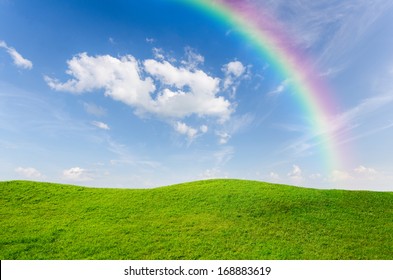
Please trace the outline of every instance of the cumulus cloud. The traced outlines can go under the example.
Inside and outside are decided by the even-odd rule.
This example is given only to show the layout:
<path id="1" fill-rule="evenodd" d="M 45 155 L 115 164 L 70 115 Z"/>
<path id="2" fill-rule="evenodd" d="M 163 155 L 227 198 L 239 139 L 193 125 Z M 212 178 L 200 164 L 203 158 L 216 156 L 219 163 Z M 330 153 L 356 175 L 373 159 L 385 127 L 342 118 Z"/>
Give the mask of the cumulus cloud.
<path id="1" fill-rule="evenodd" d="M 236 79 L 244 74 L 246 69 L 242 63 L 238 61 L 233 61 L 223 66 L 223 70 L 226 75 L 235 77 Z"/>
<path id="2" fill-rule="evenodd" d="M 15 172 L 21 176 L 25 178 L 32 179 L 39 179 L 44 177 L 37 169 L 30 167 L 25 168 L 21 167 L 19 167 L 15 169 Z"/>
<path id="3" fill-rule="evenodd" d="M 176 122 L 174 126 L 175 130 L 176 131 L 181 134 L 187 135 L 188 139 L 192 140 L 197 134 L 198 130 L 189 126 L 182 122 L 178 122 L 180 121 Z"/>
<path id="4" fill-rule="evenodd" d="M 191 141 L 196 137 L 205 133 L 208 131 L 208 127 L 205 125 L 203 125 L 198 128 L 194 128 L 182 122 L 178 121 L 175 124 L 174 122 L 174 127 L 175 131 L 179 133 L 179 134 L 186 135 L 189 141 Z"/>
<path id="5" fill-rule="evenodd" d="M 223 81 L 223 89 L 226 90 L 230 90 L 231 97 L 233 98 L 235 95 L 237 88 L 239 85 L 239 81 L 243 78 L 247 77 L 249 75 L 246 73 L 247 69 L 240 61 L 232 61 L 222 67 L 222 71 L 224 72 L 225 76 L 225 77 Z"/>
<path id="6" fill-rule="evenodd" d="M 154 114 L 160 117 L 180 119 L 191 115 L 216 117 L 219 121 L 223 122 L 229 118 L 232 112 L 231 103 L 222 96 L 218 96 L 220 79 L 210 76 L 201 70 L 191 70 L 181 67 L 177 67 L 166 61 L 158 61 L 154 59 L 145 60 L 141 65 L 133 56 L 129 55 L 118 58 L 108 55 L 90 56 L 86 53 L 80 53 L 67 62 L 68 66 L 66 73 L 74 77 L 63 83 L 46 75 L 44 79 L 53 90 L 77 93 L 90 92 L 96 90 L 104 90 L 105 95 L 122 102 L 134 108 L 137 115 L 148 113 Z M 156 85 L 151 77 L 142 77 L 145 73 L 149 74 L 161 83 L 163 88 L 160 92 L 156 92 Z"/>
<path id="7" fill-rule="evenodd" d="M 88 171 L 82 168 L 78 167 L 73 167 L 69 169 L 63 170 L 63 177 L 65 180 L 74 181 L 79 181 L 83 182 L 84 181 L 88 181 L 92 180 L 92 179 Z"/>
<path id="8" fill-rule="evenodd" d="M 4 41 L 0 41 L 0 48 L 2 48 L 10 55 L 13 60 L 14 64 L 18 67 L 24 69 L 28 69 L 28 70 L 32 69 L 33 65 L 31 61 L 25 58 L 18 52 L 12 47 L 8 46 Z"/>
<path id="9" fill-rule="evenodd" d="M 102 122 L 97 121 L 93 121 L 92 124 L 93 125 L 97 127 L 98 128 L 105 130 L 110 130 L 110 127 L 106 124 Z"/>
<path id="10" fill-rule="evenodd" d="M 302 172 L 301 168 L 297 165 L 293 165 L 292 169 L 293 170 L 288 173 L 288 177 L 296 181 L 299 181 L 303 180 L 302 173 Z"/>
<path id="11" fill-rule="evenodd" d="M 129 55 L 118 58 L 113 57 L 109 55 L 97 56 L 90 56 L 86 53 L 82 53 L 75 56 L 67 62 L 68 66 L 66 73 L 74 78 L 62 83 L 55 79 L 45 76 L 45 80 L 52 89 L 59 91 L 66 91 L 74 93 L 79 93 L 90 92 L 95 90 L 104 89 L 105 95 L 129 105 L 144 108 L 151 106 L 151 102 L 150 93 L 154 91 L 155 87 L 151 78 L 143 79 L 140 74 L 141 71 L 138 63 L 134 57 Z"/>
<path id="12" fill-rule="evenodd" d="M 217 96 L 219 89 L 219 79 L 210 76 L 201 70 L 196 70 L 192 71 L 182 67 L 177 67 L 166 61 L 160 62 L 152 59 L 144 60 L 145 71 L 161 82 L 165 86 L 171 88 L 166 88 L 160 93 L 155 101 L 155 107 L 153 110 L 157 113 L 165 116 L 181 118 L 194 114 L 201 116 L 209 116 L 216 117 L 223 122 L 229 118 L 232 112 L 231 103 L 222 96 Z M 174 86 L 177 90 L 171 90 Z"/>

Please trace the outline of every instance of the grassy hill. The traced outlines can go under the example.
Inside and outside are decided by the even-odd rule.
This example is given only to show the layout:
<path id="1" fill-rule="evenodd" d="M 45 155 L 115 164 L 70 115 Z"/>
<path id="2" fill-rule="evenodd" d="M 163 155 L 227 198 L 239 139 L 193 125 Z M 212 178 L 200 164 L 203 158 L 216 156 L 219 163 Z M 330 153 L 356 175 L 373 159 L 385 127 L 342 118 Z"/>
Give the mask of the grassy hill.
<path id="1" fill-rule="evenodd" d="M 308 189 L 260 182 L 236 180 L 207 180 L 153 189 L 102 189 L 23 181 L 0 182 L 0 217 L 1 221 L 0 244 L 0 259 L 289 259 L 393 259 L 393 192 L 385 193 L 379 192 Z"/>

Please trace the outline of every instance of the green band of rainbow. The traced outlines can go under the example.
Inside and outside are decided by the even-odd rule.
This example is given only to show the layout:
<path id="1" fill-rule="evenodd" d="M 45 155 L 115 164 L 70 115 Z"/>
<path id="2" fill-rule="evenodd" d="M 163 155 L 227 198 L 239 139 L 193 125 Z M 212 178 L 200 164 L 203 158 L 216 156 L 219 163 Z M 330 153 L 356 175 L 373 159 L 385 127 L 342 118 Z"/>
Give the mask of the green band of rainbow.
<path id="1" fill-rule="evenodd" d="M 335 140 L 332 121 L 335 115 L 336 106 L 332 99 L 331 93 L 312 68 L 307 58 L 299 52 L 285 33 L 280 25 L 267 13 L 260 7 L 253 6 L 249 1 L 235 0 L 172 0 L 195 9 L 233 28 L 245 40 L 255 46 L 257 50 L 284 79 L 288 79 L 291 85 L 291 89 L 297 95 L 298 105 L 306 112 L 313 127 L 313 135 L 309 136 L 322 152 L 326 167 L 330 170 L 337 168 L 341 165 L 341 161 Z"/>

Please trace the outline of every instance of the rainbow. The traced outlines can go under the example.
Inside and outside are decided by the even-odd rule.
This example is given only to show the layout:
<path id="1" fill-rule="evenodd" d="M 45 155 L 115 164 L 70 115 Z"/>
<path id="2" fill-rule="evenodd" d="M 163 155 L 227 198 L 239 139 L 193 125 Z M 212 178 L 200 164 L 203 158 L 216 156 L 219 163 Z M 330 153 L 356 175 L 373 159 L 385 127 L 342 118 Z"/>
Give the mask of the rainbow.
<path id="1" fill-rule="evenodd" d="M 306 111 L 313 126 L 314 134 L 311 136 L 320 148 L 325 161 L 326 166 L 330 171 L 338 168 L 342 163 L 332 127 L 333 127 L 333 118 L 336 114 L 337 107 L 335 102 L 333 102 L 331 93 L 327 87 L 315 73 L 308 58 L 304 55 L 294 46 L 293 42 L 284 29 L 271 15 L 258 6 L 249 3 L 251 1 L 233 0 L 172 0 L 178 3 L 196 9 L 214 19 L 231 27 L 245 40 L 254 46 L 257 50 L 282 77 L 290 81 L 291 88 L 298 97 L 297 100 L 302 109 Z"/>

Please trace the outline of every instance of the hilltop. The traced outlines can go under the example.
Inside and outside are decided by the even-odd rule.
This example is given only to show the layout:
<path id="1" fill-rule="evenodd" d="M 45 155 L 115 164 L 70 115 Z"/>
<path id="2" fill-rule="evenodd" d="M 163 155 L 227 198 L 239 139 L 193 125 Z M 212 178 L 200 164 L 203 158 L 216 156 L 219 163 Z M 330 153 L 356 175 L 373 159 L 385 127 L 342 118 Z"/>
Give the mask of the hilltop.
<path id="1" fill-rule="evenodd" d="M 393 259 L 393 192 L 380 192 L 309 189 L 261 182 L 237 180 L 206 180 L 152 189 L 106 189 L 24 181 L 0 182 L 0 213 L 1 221 L 0 244 L 0 259 L 6 259 Z"/>

